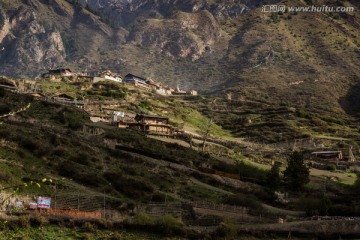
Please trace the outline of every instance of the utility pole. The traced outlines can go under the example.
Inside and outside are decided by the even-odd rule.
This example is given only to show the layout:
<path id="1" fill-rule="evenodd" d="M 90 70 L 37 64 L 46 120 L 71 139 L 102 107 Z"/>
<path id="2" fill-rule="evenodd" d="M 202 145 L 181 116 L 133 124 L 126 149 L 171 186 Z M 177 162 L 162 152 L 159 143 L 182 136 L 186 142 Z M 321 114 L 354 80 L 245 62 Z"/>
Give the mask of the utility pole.
<path id="1" fill-rule="evenodd" d="M 211 115 L 204 135 L 202 147 L 202 152 L 206 151 L 205 150 L 206 142 L 210 133 L 211 128 L 213 124 L 213 113 L 211 112 L 210 115 Z M 214 99 L 209 105 L 210 108 L 213 108 L 214 105 L 217 99 Z M 210 111 L 213 111 L 211 109 L 210 109 Z"/>
<path id="2" fill-rule="evenodd" d="M 57 180 L 55 180 L 55 189 L 54 204 L 54 208 L 56 211 L 57 207 Z"/>
<path id="3" fill-rule="evenodd" d="M 202 152 L 206 151 L 205 150 L 206 141 L 207 141 L 211 128 L 211 127 L 213 123 L 213 119 L 212 116 L 209 120 L 209 123 L 208 123 L 206 131 L 204 137 L 202 147 Z"/>
<path id="4" fill-rule="evenodd" d="M 106 198 L 105 191 L 104 189 L 103 202 L 103 206 L 104 218 L 106 218 Z"/>

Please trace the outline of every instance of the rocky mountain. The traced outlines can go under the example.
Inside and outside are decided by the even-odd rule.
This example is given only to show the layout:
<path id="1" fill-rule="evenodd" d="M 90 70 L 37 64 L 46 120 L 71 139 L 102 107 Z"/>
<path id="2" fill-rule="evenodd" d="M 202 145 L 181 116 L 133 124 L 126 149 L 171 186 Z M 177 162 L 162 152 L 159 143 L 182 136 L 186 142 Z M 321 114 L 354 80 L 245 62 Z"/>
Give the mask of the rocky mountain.
<path id="1" fill-rule="evenodd" d="M 328 0 L 304 1 L 300 0 L 266 1 L 266 4 L 279 2 L 288 6 L 306 6 L 314 4 L 320 5 L 353 7 L 355 11 L 343 13 L 263 13 L 261 9 L 265 1 L 235 0 L 210 1 L 200 0 L 78 0 L 17 0 L 1 2 L 0 27 L 0 73 L 16 77 L 36 77 L 49 68 L 65 66 L 80 70 L 110 69 L 123 75 L 129 72 L 149 77 L 187 89 L 192 88 L 213 93 L 236 100 L 248 99 L 278 104 L 294 105 L 322 112 L 353 113 L 357 111 L 356 103 L 360 102 L 357 92 L 360 81 L 360 41 L 359 3 L 355 0 L 342 1 Z"/>

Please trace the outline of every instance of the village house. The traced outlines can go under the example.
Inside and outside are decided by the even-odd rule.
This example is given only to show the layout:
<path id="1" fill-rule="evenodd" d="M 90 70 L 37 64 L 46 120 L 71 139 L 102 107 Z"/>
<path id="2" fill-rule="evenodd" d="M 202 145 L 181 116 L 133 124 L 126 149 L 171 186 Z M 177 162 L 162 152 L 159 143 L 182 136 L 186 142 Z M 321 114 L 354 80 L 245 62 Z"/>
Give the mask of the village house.
<path id="1" fill-rule="evenodd" d="M 197 96 L 198 94 L 199 93 L 195 90 L 185 91 L 180 89 L 178 85 L 177 88 L 173 90 L 172 88 L 171 92 L 172 94 L 178 96 L 187 96 L 185 95 Z"/>
<path id="2" fill-rule="evenodd" d="M 320 169 L 327 170 L 335 169 L 340 170 L 345 170 L 349 168 L 354 165 L 356 161 L 354 156 L 352 152 L 352 148 L 349 148 L 349 156 L 344 156 L 342 151 L 320 151 L 312 152 L 310 156 L 310 160 L 308 163 L 309 166 Z"/>
<path id="3" fill-rule="evenodd" d="M 135 120 L 134 122 L 126 121 L 119 121 L 116 125 L 120 128 L 128 128 L 139 131 L 144 132 L 148 134 L 163 135 L 172 135 L 174 132 L 174 127 L 172 127 L 169 123 L 169 118 L 160 116 L 152 115 L 141 114 L 137 114 L 134 119 Z"/>
<path id="4" fill-rule="evenodd" d="M 176 89 L 175 90 L 175 91 L 172 92 L 173 95 L 187 95 L 187 92 L 183 90 L 180 89 L 178 85 Z"/>
<path id="5" fill-rule="evenodd" d="M 117 122 L 123 119 L 124 117 L 125 119 L 125 112 L 119 111 L 113 111 L 113 122 Z"/>
<path id="6" fill-rule="evenodd" d="M 168 92 L 166 89 L 162 88 L 158 88 L 160 89 L 156 89 L 156 93 L 160 95 L 165 95 L 163 96 L 167 95 L 170 95 L 171 93 L 172 92 Z"/>
<path id="7" fill-rule="evenodd" d="M 98 77 L 99 75 L 99 71 L 82 71 L 84 72 L 80 72 L 78 75 L 78 76 L 87 77 Z"/>
<path id="8" fill-rule="evenodd" d="M 135 116 L 136 118 L 136 114 L 126 112 L 114 112 L 113 122 L 115 122 L 118 128 L 129 128 L 129 124 L 131 124 L 136 123 Z"/>
<path id="9" fill-rule="evenodd" d="M 121 83 L 122 81 L 122 79 L 121 78 L 117 76 L 117 74 L 110 71 L 110 70 L 106 70 L 104 71 L 99 73 L 98 76 L 93 78 L 93 82 L 96 83 L 96 82 L 105 81 L 107 80 L 116 82 Z"/>
<path id="10" fill-rule="evenodd" d="M 157 83 L 151 79 L 147 79 L 149 80 L 146 80 L 146 82 L 151 90 L 156 90 L 161 89 L 161 88 L 160 84 Z"/>
<path id="11" fill-rule="evenodd" d="M 41 100 L 45 100 L 46 99 L 46 95 L 43 94 L 39 92 L 30 92 L 32 93 L 28 93 L 28 95 L 33 97 L 33 98 Z"/>
<path id="12" fill-rule="evenodd" d="M 60 95 L 56 95 L 51 98 L 53 101 L 58 103 L 70 105 L 70 104 L 74 104 L 75 102 L 75 98 L 66 94 L 58 94 Z"/>
<path id="13" fill-rule="evenodd" d="M 92 113 L 90 116 L 90 121 L 94 122 L 95 123 L 99 122 L 106 123 L 111 123 L 113 119 L 113 117 L 111 115 L 98 113 Z"/>
<path id="14" fill-rule="evenodd" d="M 195 90 L 191 90 L 190 92 L 189 90 L 189 94 L 193 96 L 197 96 L 198 94 L 199 93 Z"/>
<path id="15" fill-rule="evenodd" d="M 322 160 L 327 160 L 329 161 L 333 160 L 338 161 L 343 159 L 343 156 L 342 151 L 319 151 L 315 152 L 312 152 L 311 155 L 313 159 Z"/>
<path id="16" fill-rule="evenodd" d="M 73 71 L 72 73 L 71 69 L 67 68 L 62 68 L 58 69 L 51 69 L 47 71 L 49 72 L 44 75 L 48 74 L 46 75 L 50 76 L 67 76 L 65 77 L 71 76 L 73 75 Z"/>
<path id="17" fill-rule="evenodd" d="M 134 85 L 134 86 L 148 90 L 150 90 L 150 86 L 146 83 L 146 79 L 141 77 L 136 76 L 132 74 L 129 74 L 125 76 L 124 81 L 126 83 Z"/>
<path id="18" fill-rule="evenodd" d="M 18 89 L 14 82 L 11 81 L 4 78 L 0 78 L 0 87 L 6 90 L 16 92 Z"/>
<path id="19" fill-rule="evenodd" d="M 135 120 L 140 123 L 149 124 L 169 124 L 169 119 L 168 117 L 164 117 L 155 115 L 138 114 L 137 116 L 136 114 Z"/>
<path id="20" fill-rule="evenodd" d="M 167 95 L 172 95 L 173 92 L 175 92 L 175 89 L 171 87 L 166 87 L 165 90 Z"/>

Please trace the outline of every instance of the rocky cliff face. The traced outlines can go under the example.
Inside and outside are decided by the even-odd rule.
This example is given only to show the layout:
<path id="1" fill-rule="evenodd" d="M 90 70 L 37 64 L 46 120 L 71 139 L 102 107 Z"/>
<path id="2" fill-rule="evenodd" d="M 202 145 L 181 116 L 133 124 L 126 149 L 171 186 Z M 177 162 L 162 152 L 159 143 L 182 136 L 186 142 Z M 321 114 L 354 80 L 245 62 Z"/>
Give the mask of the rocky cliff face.
<path id="1" fill-rule="evenodd" d="M 9 15 L 2 11 L 1 16 L 0 41 L 1 45 L 0 61 L 4 66 L 4 68 L 17 72 L 16 70 L 19 70 L 18 75 L 23 67 L 30 73 L 36 74 L 39 69 L 50 68 L 55 66 L 64 64 L 66 55 L 64 45 L 60 33 L 56 30 L 45 30 L 44 26 L 39 21 L 37 14 L 32 9 L 24 7 L 21 7 Z M 18 69 L 13 69 L 15 65 Z"/>
<path id="2" fill-rule="evenodd" d="M 137 23 L 129 38 L 129 41 L 135 44 L 143 46 L 148 48 L 152 51 L 163 53 L 167 56 L 174 58 L 189 58 L 193 60 L 199 59 L 203 53 L 212 49 L 213 45 L 219 41 L 222 36 L 222 32 L 217 22 L 207 10 L 196 13 L 192 13 L 176 12 L 171 19 L 148 19 Z"/>

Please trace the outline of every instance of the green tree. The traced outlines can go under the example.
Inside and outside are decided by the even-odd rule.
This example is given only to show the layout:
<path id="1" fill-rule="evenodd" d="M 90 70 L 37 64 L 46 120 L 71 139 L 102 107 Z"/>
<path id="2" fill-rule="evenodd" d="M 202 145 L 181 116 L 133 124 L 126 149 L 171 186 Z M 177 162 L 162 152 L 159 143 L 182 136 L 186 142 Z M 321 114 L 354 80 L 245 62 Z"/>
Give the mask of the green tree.
<path id="1" fill-rule="evenodd" d="M 269 189 L 274 191 L 279 189 L 280 185 L 281 187 L 281 182 L 280 169 L 279 165 L 275 164 L 274 164 L 271 169 L 267 174 L 266 181 L 267 179 L 267 185 Z"/>
<path id="2" fill-rule="evenodd" d="M 353 184 L 353 188 L 355 192 L 360 193 L 360 173 L 357 173 L 356 175 L 357 177 L 355 183 Z"/>
<path id="3" fill-rule="evenodd" d="M 298 203 L 300 209 L 304 211 L 308 216 L 321 215 L 328 215 L 329 211 L 332 207 L 332 203 L 330 199 L 326 196 L 309 196 L 305 197 L 301 197 Z"/>
<path id="4" fill-rule="evenodd" d="M 284 180 L 288 189 L 294 191 L 301 190 L 304 186 L 306 184 L 309 182 L 309 170 L 307 166 L 305 165 L 304 161 L 304 157 L 302 153 L 300 152 L 294 152 L 288 157 L 287 162 L 288 166 L 284 172 Z"/>
<path id="5" fill-rule="evenodd" d="M 5 90 L 2 88 L 0 88 L 0 97 L 3 98 L 6 94 Z"/>

